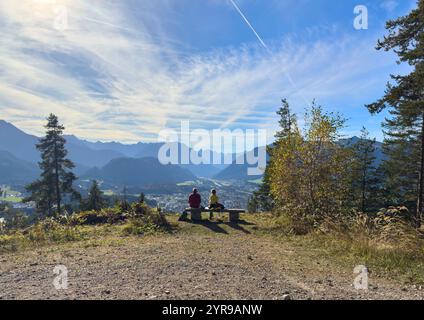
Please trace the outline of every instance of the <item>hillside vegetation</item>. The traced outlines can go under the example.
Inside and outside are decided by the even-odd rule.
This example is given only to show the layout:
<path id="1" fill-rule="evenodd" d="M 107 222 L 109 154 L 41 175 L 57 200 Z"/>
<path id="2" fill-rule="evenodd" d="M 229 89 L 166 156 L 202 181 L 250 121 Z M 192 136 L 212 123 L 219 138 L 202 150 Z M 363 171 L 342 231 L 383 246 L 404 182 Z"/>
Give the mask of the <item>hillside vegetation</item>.
<path id="1" fill-rule="evenodd" d="M 0 298 L 114 299 L 287 299 L 350 299 L 423 299 L 424 293 L 420 287 L 424 282 L 424 243 L 418 239 L 411 248 L 393 244 L 386 246 L 376 238 L 361 234 L 360 238 L 351 233 L 333 231 L 324 233 L 316 232 L 305 235 L 294 235 L 292 226 L 286 217 L 269 214 L 254 215 L 245 213 L 239 223 L 227 223 L 227 216 L 218 216 L 212 221 L 204 221 L 200 223 L 182 223 L 177 221 L 178 215 L 161 216 L 158 212 L 137 206 L 124 213 L 117 209 L 98 212 L 84 212 L 68 220 L 49 219 L 29 228 L 4 232 L 0 239 L 0 271 L 3 275 L 0 279 Z M 56 291 L 51 284 L 53 266 L 59 264 L 67 266 L 70 273 L 70 288 L 66 291 Z M 352 285 L 356 276 L 353 272 L 354 267 L 361 264 L 367 265 L 370 272 L 370 291 L 355 290 Z M 133 216 L 138 209 L 143 214 Z"/>

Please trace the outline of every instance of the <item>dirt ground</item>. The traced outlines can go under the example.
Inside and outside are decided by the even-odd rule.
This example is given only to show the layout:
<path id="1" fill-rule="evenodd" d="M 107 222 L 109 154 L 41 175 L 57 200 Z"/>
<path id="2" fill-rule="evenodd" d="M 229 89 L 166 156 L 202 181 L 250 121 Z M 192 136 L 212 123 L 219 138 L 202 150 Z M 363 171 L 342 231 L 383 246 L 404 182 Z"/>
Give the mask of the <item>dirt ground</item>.
<path id="1" fill-rule="evenodd" d="M 370 286 L 368 291 L 356 290 L 353 285 L 355 276 L 352 269 L 342 268 L 336 264 L 318 258 L 307 250 L 298 250 L 290 242 L 276 241 L 270 237 L 254 235 L 255 226 L 247 223 L 243 224 L 209 223 L 197 224 L 181 223 L 182 232 L 144 237 L 129 237 L 102 239 L 96 242 L 82 242 L 51 246 L 10 254 L 0 255 L 0 299 L 223 299 L 410 299 L 424 299 L 424 291 L 418 286 L 404 286 L 393 280 L 376 277 L 371 273 L 369 277 Z M 56 276 L 53 271 L 56 265 L 65 265 L 68 271 L 68 290 L 56 290 L 52 282 Z"/>

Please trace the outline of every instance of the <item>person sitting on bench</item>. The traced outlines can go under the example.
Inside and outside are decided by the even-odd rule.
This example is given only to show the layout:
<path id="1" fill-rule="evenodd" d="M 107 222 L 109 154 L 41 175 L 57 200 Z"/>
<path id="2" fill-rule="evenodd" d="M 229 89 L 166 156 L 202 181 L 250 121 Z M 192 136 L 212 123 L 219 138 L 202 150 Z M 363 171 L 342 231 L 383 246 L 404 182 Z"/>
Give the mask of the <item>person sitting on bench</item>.
<path id="1" fill-rule="evenodd" d="M 201 204 L 201 196 L 196 188 L 194 188 L 192 193 L 190 195 L 188 201 L 189 204 L 191 209 L 202 209 Z M 179 220 L 182 221 L 187 221 L 187 213 L 185 212 L 180 218 Z"/>
<path id="2" fill-rule="evenodd" d="M 188 203 L 189 201 L 190 208 L 194 209 L 198 209 L 201 208 L 201 196 L 196 188 L 194 188 L 192 193 L 189 197 Z"/>
<path id="3" fill-rule="evenodd" d="M 219 202 L 219 198 L 217 195 L 217 191 L 214 189 L 213 189 L 209 198 L 209 208 L 210 210 L 214 210 L 221 211 L 225 209 L 224 207 L 225 206 L 220 203 Z M 210 214 L 210 219 L 214 218 L 213 217 L 213 211 L 211 211 Z"/>

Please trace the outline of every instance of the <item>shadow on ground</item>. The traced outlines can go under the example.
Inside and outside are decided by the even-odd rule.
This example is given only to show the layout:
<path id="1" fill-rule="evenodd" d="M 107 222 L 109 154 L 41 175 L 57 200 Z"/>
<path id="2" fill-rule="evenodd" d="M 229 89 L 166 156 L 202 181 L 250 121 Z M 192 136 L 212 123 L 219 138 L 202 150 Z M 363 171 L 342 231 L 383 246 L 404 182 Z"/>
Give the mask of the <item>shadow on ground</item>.
<path id="1" fill-rule="evenodd" d="M 240 231 L 246 234 L 251 234 L 251 232 L 243 227 L 243 225 L 247 225 L 251 226 L 256 224 L 246 222 L 248 221 L 241 220 L 237 222 L 225 222 L 220 220 L 216 221 L 205 220 L 201 221 L 188 221 L 191 223 L 196 225 L 200 225 L 216 233 L 225 234 L 230 234 L 221 226 L 225 225 L 229 227 L 238 231 Z"/>
<path id="2" fill-rule="evenodd" d="M 232 228 L 236 230 L 241 231 L 246 234 L 251 234 L 251 232 L 243 227 L 242 224 L 244 223 L 240 223 L 241 221 L 237 222 L 233 222 L 225 223 L 227 225 Z M 253 224 L 246 223 L 246 225 L 251 225 Z"/>

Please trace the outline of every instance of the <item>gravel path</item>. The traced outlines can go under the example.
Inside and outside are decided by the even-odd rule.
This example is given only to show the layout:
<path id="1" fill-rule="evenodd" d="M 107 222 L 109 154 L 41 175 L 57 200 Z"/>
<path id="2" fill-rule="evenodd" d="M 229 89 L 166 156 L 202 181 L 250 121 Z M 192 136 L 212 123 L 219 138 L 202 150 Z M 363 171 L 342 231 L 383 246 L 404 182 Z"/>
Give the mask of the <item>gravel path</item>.
<path id="1" fill-rule="evenodd" d="M 352 285 L 355 276 L 352 271 L 341 270 L 325 261 L 315 261 L 311 257 L 293 249 L 290 245 L 274 241 L 270 238 L 251 234 L 243 228 L 222 233 L 207 229 L 206 233 L 187 233 L 140 238 L 129 237 L 99 245 L 80 243 L 49 247 L 13 254 L 0 255 L 0 299 L 289 299 L 424 299 L 424 291 L 415 286 L 406 287 L 384 279 L 370 277 L 370 291 L 356 291 Z M 65 265 L 68 270 L 68 289 L 59 291 L 54 288 L 53 283 L 54 275 L 53 270 L 56 265 Z"/>

